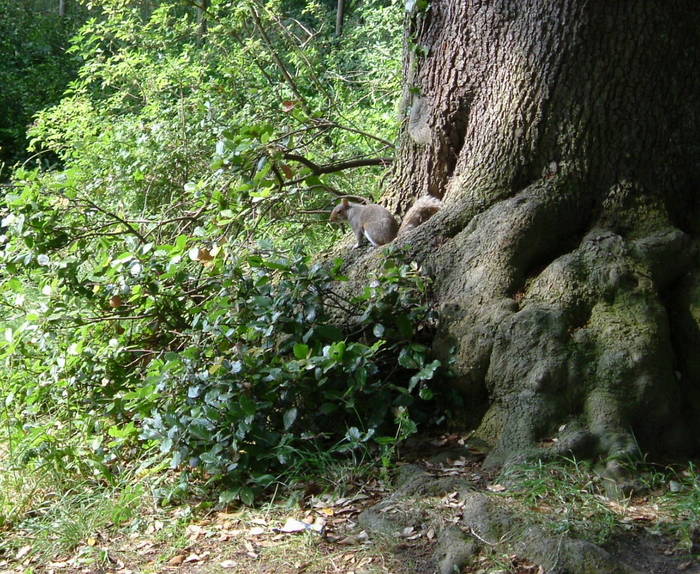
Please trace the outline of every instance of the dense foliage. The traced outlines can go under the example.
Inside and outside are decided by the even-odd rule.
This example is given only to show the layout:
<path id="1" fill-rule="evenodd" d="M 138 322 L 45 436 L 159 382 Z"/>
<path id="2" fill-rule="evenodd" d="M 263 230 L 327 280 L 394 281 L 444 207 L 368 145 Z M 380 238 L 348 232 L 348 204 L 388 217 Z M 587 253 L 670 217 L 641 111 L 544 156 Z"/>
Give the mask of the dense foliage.
<path id="1" fill-rule="evenodd" d="M 44 0 L 27 0 L 20 2 L 12 0 L 0 0 L 0 62 L 0 166 L 0 180 L 9 176 L 9 167 L 26 158 L 26 130 L 35 112 L 58 101 L 67 85 L 77 72 L 78 60 L 67 52 L 70 38 L 87 16 L 87 9 L 78 5 L 72 5 L 71 10 L 62 16 L 58 12 L 58 4 Z"/>
<path id="2" fill-rule="evenodd" d="M 7 413 L 36 430 L 24 459 L 110 476 L 133 455 L 138 444 L 156 444 L 175 467 L 201 468 L 212 478 L 239 484 L 230 492 L 251 502 L 254 486 L 280 480 L 286 464 L 316 450 L 346 451 L 388 431 L 395 438 L 415 430 L 407 412 L 418 390 L 425 399 L 432 395 L 423 383 L 433 377 L 438 361 L 429 361 L 413 325 L 429 326 L 425 284 L 412 266 L 388 261 L 385 273 L 352 300 L 340 300 L 333 292 L 333 283 L 343 280 L 339 264 L 312 264 L 301 254 L 213 241 L 220 219 L 192 235 L 180 233 L 171 244 L 144 242 L 138 233 L 101 237 L 103 252 L 86 251 L 80 229 L 65 226 L 75 212 L 68 194 L 50 198 L 40 183 L 23 182 L 22 193 L 6 197 L 10 209 L 4 217 L 7 267 L 16 276 L 5 283 L 6 305 L 14 307 L 15 323 L 6 329 L 1 353 L 9 366 L 4 382 Z M 333 323 L 333 310 L 341 307 L 359 317 L 349 331 Z M 45 414 L 71 425 L 44 426 Z M 112 243 L 127 251 L 108 249 Z"/>
<path id="3" fill-rule="evenodd" d="M 318 252 L 338 236 L 326 223 L 327 211 L 342 193 L 367 194 L 376 190 L 396 126 L 392 105 L 397 93 L 401 8 L 397 2 L 370 0 L 350 13 L 342 38 L 333 36 L 334 13 L 323 3 L 212 2 L 208 13 L 186 2 L 133 3 L 107 0 L 89 4 L 100 13 L 77 32 L 70 51 L 83 65 L 59 104 L 39 112 L 29 133 L 33 152 L 49 152 L 58 159 L 52 170 L 16 169 L 2 209 L 2 300 L 5 310 L 0 354 L 4 367 L 0 380 L 9 437 L 25 463 L 59 468 L 110 480 L 137 459 L 146 465 L 161 461 L 227 487 L 221 499 L 251 502 L 257 491 L 298 471 L 318 453 L 349 453 L 373 443 L 385 455 L 399 439 L 411 434 L 427 411 L 415 410 L 416 398 L 430 399 L 433 393 L 425 386 L 439 368 L 424 344 L 431 323 L 426 284 L 417 268 L 394 253 L 382 274 L 352 300 L 340 299 L 333 287 L 342 280 L 342 261 L 315 262 Z M 337 310 L 355 318 L 351 326 L 338 321 Z"/>

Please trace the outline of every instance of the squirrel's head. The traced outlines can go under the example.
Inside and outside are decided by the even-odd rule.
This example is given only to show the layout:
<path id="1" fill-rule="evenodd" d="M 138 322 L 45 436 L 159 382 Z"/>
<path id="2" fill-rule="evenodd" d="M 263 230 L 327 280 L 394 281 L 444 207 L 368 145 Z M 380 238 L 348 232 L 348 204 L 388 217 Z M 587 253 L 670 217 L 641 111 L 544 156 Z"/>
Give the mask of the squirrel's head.
<path id="1" fill-rule="evenodd" d="M 347 219 L 347 211 L 350 206 L 349 202 L 347 198 L 343 198 L 340 203 L 332 210 L 330 217 L 330 221 L 334 222 Z"/>

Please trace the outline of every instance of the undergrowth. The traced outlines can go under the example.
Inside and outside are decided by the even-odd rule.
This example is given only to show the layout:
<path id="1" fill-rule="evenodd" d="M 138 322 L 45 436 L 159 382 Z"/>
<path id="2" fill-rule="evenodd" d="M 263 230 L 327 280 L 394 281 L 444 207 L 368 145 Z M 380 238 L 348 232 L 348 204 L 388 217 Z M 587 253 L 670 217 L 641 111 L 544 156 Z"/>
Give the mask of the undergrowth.
<path id="1" fill-rule="evenodd" d="M 559 460 L 511 467 L 499 478 L 508 486 L 507 498 L 517 503 L 529 519 L 545 528 L 549 533 L 586 539 L 598 544 L 604 544 L 615 537 L 635 528 L 635 520 L 641 519 L 650 533 L 663 534 L 674 540 L 678 548 L 686 552 L 697 552 L 700 518 L 700 477 L 694 464 L 690 462 L 686 468 L 676 467 L 659 468 L 639 463 L 630 465 L 628 471 L 634 478 L 635 487 L 628 496 L 618 500 L 612 499 L 606 494 L 605 481 L 595 470 L 591 462 L 572 459 Z"/>

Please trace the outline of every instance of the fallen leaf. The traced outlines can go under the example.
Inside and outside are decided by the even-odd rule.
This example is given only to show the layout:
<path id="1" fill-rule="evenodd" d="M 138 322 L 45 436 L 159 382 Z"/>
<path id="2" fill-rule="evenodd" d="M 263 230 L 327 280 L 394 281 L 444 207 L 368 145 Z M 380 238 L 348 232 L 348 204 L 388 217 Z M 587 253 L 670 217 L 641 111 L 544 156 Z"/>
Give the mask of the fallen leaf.
<path id="1" fill-rule="evenodd" d="M 491 484 L 486 487 L 488 491 L 495 492 L 502 492 L 506 491 L 506 487 L 500 484 Z"/>
<path id="2" fill-rule="evenodd" d="M 191 524 L 186 527 L 186 533 L 191 541 L 197 540 L 201 535 L 206 533 L 205 529 L 198 525 Z"/>
<path id="3" fill-rule="evenodd" d="M 292 533 L 310 530 L 309 531 L 321 532 L 325 524 L 321 519 L 320 521 L 313 523 L 302 521 L 289 517 L 281 528 L 273 529 L 277 532 Z"/>
<path id="4" fill-rule="evenodd" d="M 32 546 L 31 545 L 28 545 L 21 547 L 18 551 L 15 557 L 15 560 L 19 561 L 23 558 L 32 550 Z"/>
<path id="5" fill-rule="evenodd" d="M 167 561 L 167 565 L 174 566 L 179 566 L 185 561 L 186 557 L 184 554 L 174 555 L 170 560 Z"/>
<path id="6" fill-rule="evenodd" d="M 275 530 L 282 532 L 290 533 L 303 531 L 309 529 L 311 525 L 306 522 L 300 521 L 290 517 L 286 521 L 284 525 L 280 528 Z"/>
<path id="7" fill-rule="evenodd" d="M 414 529 L 413 525 L 408 527 L 404 528 L 401 532 L 399 536 L 403 538 L 406 538 L 414 534 Z"/>
<path id="8" fill-rule="evenodd" d="M 410 541 L 415 540 L 421 537 L 422 535 L 421 531 L 416 533 L 406 538 L 406 539 Z"/>
<path id="9" fill-rule="evenodd" d="M 367 532 L 363 530 L 359 534 L 347 536 L 343 538 L 334 541 L 338 544 L 347 545 L 356 545 L 365 542 L 368 538 Z"/>
<path id="10" fill-rule="evenodd" d="M 192 553 L 184 559 L 183 563 L 187 563 L 200 562 L 201 560 L 201 556 L 195 553 Z"/>
<path id="11" fill-rule="evenodd" d="M 206 248 L 200 248 L 198 256 L 198 260 L 201 262 L 214 260 L 213 259 L 214 257 L 212 256 L 210 251 Z"/>
<path id="12" fill-rule="evenodd" d="M 219 564 L 220 567 L 227 569 L 231 568 L 235 568 L 238 564 L 236 561 L 232 560 L 225 560 L 220 563 Z"/>
<path id="13" fill-rule="evenodd" d="M 679 493 L 682 489 L 682 484 L 677 481 L 673 480 L 669 480 L 669 488 L 670 492 L 675 493 Z"/>

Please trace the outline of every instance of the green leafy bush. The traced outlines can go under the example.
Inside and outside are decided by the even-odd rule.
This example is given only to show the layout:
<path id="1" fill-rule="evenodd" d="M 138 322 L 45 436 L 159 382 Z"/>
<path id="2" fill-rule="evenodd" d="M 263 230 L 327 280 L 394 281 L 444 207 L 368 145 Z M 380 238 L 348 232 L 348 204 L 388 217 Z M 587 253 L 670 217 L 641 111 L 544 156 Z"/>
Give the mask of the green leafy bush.
<path id="1" fill-rule="evenodd" d="M 209 477 L 239 485 L 236 495 L 250 501 L 254 487 L 279 479 L 288 464 L 319 448 L 343 453 L 376 438 L 395 435 L 398 418 L 404 435 L 412 433 L 409 413 L 417 395 L 428 400 L 432 395 L 425 383 L 433 377 L 439 362 L 429 360 L 424 334 L 430 323 L 425 281 L 414 266 L 389 258 L 383 273 L 350 300 L 341 299 L 333 287 L 343 281 L 340 263 L 312 263 L 300 252 L 253 248 L 221 240 L 220 227 L 228 220 L 215 211 L 200 220 L 195 233 L 175 235 L 171 243 L 155 244 L 125 219 L 93 209 L 88 213 L 74 209 L 84 200 L 74 189 L 59 185 L 57 195 L 47 193 L 44 180 L 26 171 L 21 193 L 7 195 L 4 215 L 3 296 L 15 315 L 0 345 L 0 356 L 8 366 L 2 384 L 27 425 L 40 424 L 47 411 L 60 421 L 70 417 L 70 425 L 47 429 L 38 444 L 28 450 L 28 457 L 49 458 L 63 466 L 88 465 L 93 471 L 108 474 L 145 445 L 156 444 L 174 466 L 200 469 Z M 90 216 L 92 233 L 83 227 Z"/>
<path id="2" fill-rule="evenodd" d="M 339 263 L 315 264 L 307 257 L 324 249 L 337 235 L 324 221 L 337 195 L 352 189 L 367 196 L 376 191 L 397 125 L 393 107 L 399 85 L 402 5 L 397 1 L 368 0 L 364 10 L 350 9 L 342 38 L 333 36 L 334 10 L 320 2 L 212 1 L 203 28 L 196 6 L 165 0 L 145 10 L 142 3 L 102 0 L 91 3 L 97 16 L 77 31 L 70 52 L 82 65 L 60 104 L 38 113 L 29 133 L 33 152 L 49 152 L 60 160 L 54 171 L 17 170 L 0 215 L 0 302 L 5 310 L 0 343 L 0 386 L 7 419 L 23 461 L 109 480 L 148 453 L 152 465 L 166 457 L 172 465 L 233 486 L 226 496 L 249 501 L 256 490 L 293 472 L 318 451 L 340 453 L 377 444 L 385 455 L 422 420 L 416 397 L 430 398 L 429 382 L 439 363 L 430 359 L 422 329 L 431 323 L 425 301 L 426 286 L 417 269 L 394 258 L 382 275 L 351 300 L 340 300 L 333 287 L 343 281 Z"/>
<path id="3" fill-rule="evenodd" d="M 158 440 L 162 451 L 170 453 L 173 466 L 188 464 L 216 477 L 263 485 L 278 479 L 289 463 L 320 447 L 339 452 L 352 449 L 376 436 L 392 431 L 397 408 L 412 406 L 417 390 L 425 399 L 431 396 L 426 384 L 440 363 L 427 360 L 427 348 L 413 341 L 413 325 L 427 319 L 422 281 L 410 266 L 389 264 L 385 275 L 353 300 L 340 303 L 362 314 L 352 334 L 345 333 L 330 321 L 334 302 L 331 284 L 340 279 L 335 268 L 309 264 L 305 257 L 279 258 L 250 255 L 227 267 L 220 287 L 227 295 L 206 301 L 192 317 L 192 325 L 198 329 L 193 345 L 179 353 L 169 353 L 150 365 L 147 380 L 156 396 L 156 406 L 144 420 L 144 437 Z M 253 492 L 245 488 L 234 491 L 246 500 Z M 140 400 L 137 392 L 125 397 Z"/>

